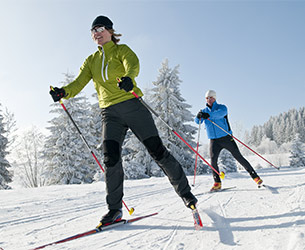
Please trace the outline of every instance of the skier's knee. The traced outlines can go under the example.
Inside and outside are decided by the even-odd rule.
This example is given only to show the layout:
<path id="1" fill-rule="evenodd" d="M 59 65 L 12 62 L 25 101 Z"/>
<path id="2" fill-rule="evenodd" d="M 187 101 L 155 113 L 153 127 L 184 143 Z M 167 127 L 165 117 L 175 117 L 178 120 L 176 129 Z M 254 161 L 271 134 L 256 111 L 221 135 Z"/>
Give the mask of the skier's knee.
<path id="1" fill-rule="evenodd" d="M 120 154 L 119 143 L 113 140 L 106 140 L 103 142 L 104 158 L 104 163 L 106 166 L 107 167 L 112 167 L 116 165 L 120 158 Z"/>
<path id="2" fill-rule="evenodd" d="M 159 136 L 153 136 L 143 141 L 143 143 L 154 160 L 158 161 L 165 157 L 168 152 L 166 148 L 164 146 Z"/>

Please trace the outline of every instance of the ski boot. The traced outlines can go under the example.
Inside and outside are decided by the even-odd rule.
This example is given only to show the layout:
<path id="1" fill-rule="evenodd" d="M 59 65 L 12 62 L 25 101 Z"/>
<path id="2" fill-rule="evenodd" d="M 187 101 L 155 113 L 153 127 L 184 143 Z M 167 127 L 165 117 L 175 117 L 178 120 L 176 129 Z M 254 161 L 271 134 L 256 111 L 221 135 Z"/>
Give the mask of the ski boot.
<path id="1" fill-rule="evenodd" d="M 104 215 L 101 220 L 98 226 L 97 227 L 98 229 L 104 226 L 120 221 L 122 218 L 122 210 L 120 209 L 110 209 L 107 214 Z"/>
<path id="2" fill-rule="evenodd" d="M 262 185 L 263 181 L 260 177 L 257 177 L 253 179 L 255 181 L 259 187 Z"/>
<path id="3" fill-rule="evenodd" d="M 189 192 L 185 194 L 181 197 L 186 207 L 193 209 L 192 207 L 194 207 L 195 208 L 198 201 L 194 195 L 190 192 Z"/>
<path id="4" fill-rule="evenodd" d="M 219 191 L 221 188 L 221 182 L 215 182 L 213 186 L 210 190 L 210 192 L 212 192 Z"/>
<path id="5" fill-rule="evenodd" d="M 194 221 L 194 225 L 196 230 L 200 230 L 203 226 L 199 213 L 196 207 L 197 201 L 198 201 L 194 195 L 190 192 L 188 192 L 181 197 L 186 206 L 187 207 L 191 209 L 192 211 Z"/>

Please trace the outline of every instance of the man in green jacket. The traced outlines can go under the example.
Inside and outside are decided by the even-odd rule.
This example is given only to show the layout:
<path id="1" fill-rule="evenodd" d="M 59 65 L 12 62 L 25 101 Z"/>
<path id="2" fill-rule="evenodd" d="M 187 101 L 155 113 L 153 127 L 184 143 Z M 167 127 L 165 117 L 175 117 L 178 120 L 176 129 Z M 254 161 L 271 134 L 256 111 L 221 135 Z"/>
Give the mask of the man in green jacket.
<path id="1" fill-rule="evenodd" d="M 185 174 L 180 164 L 170 153 L 164 146 L 159 136 L 150 111 L 136 98 L 129 92 L 133 90 L 138 96 L 142 96 L 143 94 L 136 84 L 135 79 L 139 72 L 139 61 L 135 53 L 126 45 L 118 45 L 120 34 L 116 34 L 113 28 L 113 23 L 108 17 L 102 16 L 98 16 L 93 22 L 91 28 L 92 39 L 98 44 L 98 51 L 88 57 L 83 64 L 76 79 L 67 85 L 61 88 L 55 88 L 50 92 L 55 102 L 63 98 L 67 99 L 76 96 L 85 86 L 92 79 L 98 95 L 99 105 L 102 110 L 102 134 L 105 169 L 105 178 L 107 195 L 106 199 L 109 211 L 101 218 L 101 225 L 107 224 L 121 219 L 122 215 L 122 211 L 123 185 L 124 175 L 121 156 L 122 146 L 127 130 L 130 129 L 145 146 L 152 157 L 168 177 L 176 192 L 182 199 L 187 207 L 191 208 L 192 205 L 196 206 L 197 200 L 192 193 Z M 117 80 L 118 76 L 121 80 L 118 84 Z"/>

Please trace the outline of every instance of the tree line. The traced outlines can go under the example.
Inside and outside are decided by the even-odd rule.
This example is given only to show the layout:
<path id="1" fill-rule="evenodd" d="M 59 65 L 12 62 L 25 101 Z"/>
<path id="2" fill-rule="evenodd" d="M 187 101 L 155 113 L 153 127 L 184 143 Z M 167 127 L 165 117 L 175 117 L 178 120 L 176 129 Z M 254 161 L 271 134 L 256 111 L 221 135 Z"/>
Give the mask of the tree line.
<path id="1" fill-rule="evenodd" d="M 295 138 L 298 133 L 299 139 L 301 142 L 305 143 L 305 107 L 301 107 L 298 111 L 296 108 L 291 109 L 287 112 L 282 113 L 277 116 L 271 117 L 267 122 L 261 125 L 254 126 L 247 137 L 247 141 L 252 145 L 257 146 L 261 144 L 264 138 L 268 138 L 273 141 L 278 145 L 282 145 L 284 143 L 292 142 Z"/>
<path id="2" fill-rule="evenodd" d="M 75 184 L 90 183 L 104 178 L 103 171 L 99 168 L 71 121 L 58 103 L 52 103 L 50 111 L 54 116 L 48 123 L 48 135 L 43 134 L 35 127 L 23 133 L 23 135 L 16 138 L 14 115 L 0 108 L 0 189 L 8 189 L 14 173 L 10 169 L 12 165 L 16 171 L 15 176 L 26 187 L 36 187 L 46 185 Z M 166 59 L 162 64 L 156 81 L 152 83 L 154 87 L 144 90 L 144 101 L 157 112 L 162 119 L 177 131 L 191 146 L 196 147 L 194 136 L 198 129 L 191 125 L 195 116 L 190 111 L 191 106 L 187 104 L 180 92 L 179 66 L 170 68 Z M 246 133 L 246 139 L 248 144 L 264 151 L 267 145 L 280 145 L 286 142 L 291 142 L 291 166 L 305 166 L 304 146 L 305 138 L 305 108 L 298 110 L 293 109 L 276 117 L 272 117 L 263 126 L 254 126 L 251 131 Z M 96 92 L 92 97 L 95 101 L 91 103 L 85 95 L 80 93 L 77 97 L 64 101 L 67 109 L 75 121 L 89 145 L 103 166 L 103 154 L 101 146 L 102 120 Z M 126 179 L 132 179 L 147 178 L 153 176 L 165 176 L 162 171 L 153 160 L 145 148 L 132 133 L 128 131 L 124 142 L 122 154 L 123 165 Z M 179 161 L 188 175 L 194 175 L 195 156 L 183 142 L 159 119 L 154 117 L 157 128 L 164 144 Z M 219 166 L 226 171 L 237 171 L 236 162 L 231 155 L 223 149 L 219 159 Z M 201 161 L 198 161 L 197 174 L 210 173 L 210 168 Z M 62 84 L 66 85 L 75 78 L 72 74 L 66 73 Z"/>

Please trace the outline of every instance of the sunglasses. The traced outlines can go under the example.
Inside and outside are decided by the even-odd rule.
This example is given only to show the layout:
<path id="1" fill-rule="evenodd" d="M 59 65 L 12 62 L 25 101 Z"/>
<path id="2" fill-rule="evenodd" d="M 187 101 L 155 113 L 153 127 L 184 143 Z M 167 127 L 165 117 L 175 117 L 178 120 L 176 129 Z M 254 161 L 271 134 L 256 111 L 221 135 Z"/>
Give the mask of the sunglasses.
<path id="1" fill-rule="evenodd" d="M 99 26 L 101 27 L 96 27 L 91 29 L 91 32 L 94 33 L 103 32 L 106 28 L 103 26 Z"/>
<path id="2" fill-rule="evenodd" d="M 205 98 L 208 99 L 206 100 L 211 99 L 215 97 L 209 96 Z"/>

